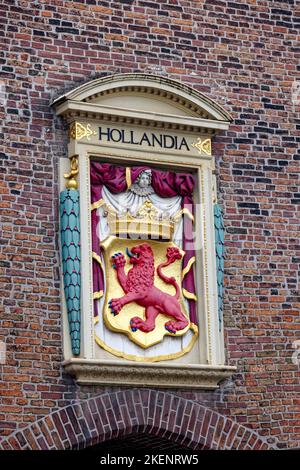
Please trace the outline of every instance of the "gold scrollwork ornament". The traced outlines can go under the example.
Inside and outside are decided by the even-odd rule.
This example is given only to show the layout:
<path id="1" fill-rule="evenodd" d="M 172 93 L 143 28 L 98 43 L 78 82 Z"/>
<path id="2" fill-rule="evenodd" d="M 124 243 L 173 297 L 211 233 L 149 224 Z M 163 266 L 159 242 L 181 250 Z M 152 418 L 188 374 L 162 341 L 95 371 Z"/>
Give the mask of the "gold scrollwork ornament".
<path id="1" fill-rule="evenodd" d="M 192 143 L 192 147 L 196 148 L 200 154 L 203 153 L 208 154 L 206 155 L 211 155 L 211 139 L 209 138 L 203 140 L 200 138 L 198 138 L 197 141 Z"/>
<path id="2" fill-rule="evenodd" d="M 70 130 L 70 137 L 75 140 L 80 140 L 85 137 L 89 140 L 92 135 L 96 135 L 96 131 L 91 129 L 91 125 L 89 123 L 85 125 L 82 125 L 84 124 L 77 122 L 75 122 L 71 125 Z"/>

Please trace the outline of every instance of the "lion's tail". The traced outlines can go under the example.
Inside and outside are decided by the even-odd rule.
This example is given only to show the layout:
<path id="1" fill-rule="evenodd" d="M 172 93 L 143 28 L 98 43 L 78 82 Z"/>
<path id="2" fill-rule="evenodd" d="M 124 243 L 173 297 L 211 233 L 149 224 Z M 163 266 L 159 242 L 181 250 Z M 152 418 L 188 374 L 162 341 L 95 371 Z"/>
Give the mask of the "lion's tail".
<path id="1" fill-rule="evenodd" d="M 169 260 L 165 262 L 160 264 L 157 268 L 157 272 L 160 278 L 165 282 L 169 284 L 173 285 L 176 291 L 175 295 L 176 299 L 179 299 L 180 297 L 180 290 L 175 278 L 173 277 L 166 277 L 162 271 L 162 267 L 163 268 L 173 263 L 176 260 L 167 259 Z"/>

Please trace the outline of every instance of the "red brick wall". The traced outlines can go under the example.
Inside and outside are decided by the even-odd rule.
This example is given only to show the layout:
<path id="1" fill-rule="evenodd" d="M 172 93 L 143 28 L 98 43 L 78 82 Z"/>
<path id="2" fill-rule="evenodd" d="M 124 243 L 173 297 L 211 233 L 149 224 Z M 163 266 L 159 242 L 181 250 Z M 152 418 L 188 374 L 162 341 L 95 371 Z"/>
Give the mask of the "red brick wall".
<path id="1" fill-rule="evenodd" d="M 292 103 L 292 84 L 299 75 L 299 46 L 297 42 L 300 14 L 296 1 L 250 0 L 229 1 L 219 0 L 117 1 L 15 1 L 3 0 L 0 9 L 2 51 L 0 57 L 2 72 L 1 117 L 5 118 L 0 137 L 5 141 L 1 158 L 1 285 L 0 340 L 6 341 L 8 352 L 7 363 L 1 369 L 0 433 L 5 436 L 81 398 L 87 398 L 99 393 L 101 389 L 78 388 L 62 371 L 61 322 L 59 290 L 57 184 L 58 159 L 67 153 L 65 126 L 55 116 L 49 105 L 53 98 L 81 83 L 106 74 L 133 72 L 146 72 L 170 77 L 188 84 L 215 99 L 231 113 L 235 120 L 229 131 L 218 136 L 214 145 L 219 186 L 219 197 L 224 207 L 227 232 L 226 280 L 224 318 L 228 361 L 239 366 L 236 376 L 215 393 L 176 392 L 181 395 L 218 411 L 269 439 L 276 438 L 280 447 L 300 446 L 299 366 L 292 364 L 292 344 L 299 336 L 299 300 L 297 296 L 300 253 L 298 224 L 300 195 L 299 186 L 299 108 Z"/>

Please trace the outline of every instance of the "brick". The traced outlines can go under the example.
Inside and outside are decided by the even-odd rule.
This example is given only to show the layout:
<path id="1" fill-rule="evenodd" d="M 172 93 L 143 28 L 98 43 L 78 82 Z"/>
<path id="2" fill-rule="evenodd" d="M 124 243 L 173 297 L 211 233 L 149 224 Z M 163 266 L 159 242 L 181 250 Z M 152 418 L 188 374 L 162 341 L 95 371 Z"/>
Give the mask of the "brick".
<path id="1" fill-rule="evenodd" d="M 186 433 L 195 445 L 199 440 L 221 447 L 227 444 L 237 448 L 269 445 L 253 436 L 252 426 L 265 439 L 275 436 L 282 448 L 300 447 L 298 413 L 294 403 L 300 368 L 292 364 L 292 345 L 299 335 L 299 300 L 297 296 L 300 252 L 299 237 L 299 150 L 300 128 L 297 119 L 300 107 L 292 101 L 292 87 L 299 71 L 298 25 L 294 2 L 234 2 L 227 0 L 191 2 L 124 1 L 120 2 L 56 2 L 38 7 L 30 1 L 27 9 L 6 0 L 0 9 L 8 31 L 0 58 L 7 96 L 7 115 L 1 130 L 0 181 L 1 232 L 0 249 L 0 293 L 3 305 L 0 315 L 0 338 L 7 338 L 9 361 L 3 369 L 0 386 L 0 436 L 15 449 L 21 446 L 16 434 L 38 419 L 42 437 L 31 432 L 23 446 L 62 446 L 60 439 L 72 446 L 96 430 L 100 439 L 112 432 L 126 432 L 143 425 L 171 435 L 186 426 Z M 225 107 L 235 118 L 229 130 L 218 134 L 213 141 L 218 187 L 218 199 L 224 208 L 227 255 L 225 263 L 224 314 L 225 345 L 228 363 L 237 365 L 238 371 L 231 385 L 221 386 L 221 392 L 191 392 L 190 401 L 181 422 L 181 397 L 185 400 L 186 391 L 176 389 L 176 400 L 168 393 L 159 407 L 157 391 L 120 392 L 113 398 L 114 389 L 107 388 L 105 398 L 98 397 L 104 389 L 78 387 L 62 370 L 62 334 L 57 235 L 58 213 L 58 160 L 67 154 L 67 138 L 63 121 L 55 120 L 49 105 L 53 98 L 93 78 L 109 74 L 135 72 L 160 74 L 194 87 Z M 80 424 L 72 403 L 91 398 L 88 408 Z M 233 434 L 232 421 L 248 429 L 241 437 Z M 201 415 L 204 410 L 206 416 L 217 411 L 223 416 L 214 423 Z M 203 406 L 199 416 L 191 402 Z M 50 435 L 54 431 L 56 443 Z M 57 418 L 50 417 L 55 411 Z"/>

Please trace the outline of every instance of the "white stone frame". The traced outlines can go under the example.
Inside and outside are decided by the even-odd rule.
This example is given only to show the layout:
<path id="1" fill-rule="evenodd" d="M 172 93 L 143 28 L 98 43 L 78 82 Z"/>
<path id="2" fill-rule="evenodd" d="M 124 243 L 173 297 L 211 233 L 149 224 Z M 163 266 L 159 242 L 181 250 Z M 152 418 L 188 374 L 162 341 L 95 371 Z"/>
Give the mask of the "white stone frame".
<path id="1" fill-rule="evenodd" d="M 236 368 L 225 365 L 223 332 L 219 328 L 215 256 L 211 256 L 208 263 L 209 253 L 215 253 L 215 247 L 213 205 L 216 199 L 215 183 L 213 174 L 214 164 L 213 156 L 194 148 L 192 152 L 182 151 L 151 151 L 122 144 L 112 146 L 100 145 L 97 136 L 92 135 L 77 139 L 70 139 L 68 151 L 69 156 L 78 155 L 79 165 L 79 176 L 81 231 L 81 270 L 82 300 L 81 305 L 82 327 L 81 356 L 72 358 L 64 298 L 62 300 L 64 319 L 64 365 L 67 371 L 73 375 L 80 384 L 107 384 L 215 389 L 218 385 L 219 381 L 231 375 Z M 190 364 L 183 364 L 174 360 L 161 363 L 136 363 L 115 357 L 101 360 L 95 358 L 94 321 L 93 313 L 92 268 L 89 162 L 91 156 L 126 165 L 127 160 L 136 165 L 146 163 L 165 166 L 172 164 L 172 168 L 185 169 L 189 168 L 197 171 L 197 186 L 200 190 L 199 198 L 202 203 L 196 214 L 196 225 L 200 227 L 199 236 L 202 240 L 204 248 L 202 254 L 198 253 L 196 265 L 203 268 L 202 308 L 198 307 L 200 329 L 199 341 L 200 349 L 199 360 Z M 59 115 L 63 115 L 71 126 L 74 121 L 79 122 L 87 129 L 87 123 L 94 130 L 100 123 L 111 124 L 115 127 L 129 125 L 137 129 L 147 126 L 185 136 L 190 142 L 198 138 L 210 138 L 216 130 L 228 129 L 231 117 L 223 109 L 203 95 L 179 83 L 164 78 L 138 74 L 128 74 L 117 76 L 106 77 L 86 84 L 58 99 L 54 104 Z M 144 97 L 148 94 L 158 96 L 174 105 L 174 114 L 155 113 L 139 109 L 139 95 Z M 129 108 L 101 105 L 101 96 L 111 95 L 121 102 L 123 97 L 132 94 L 135 99 L 135 107 Z M 61 165 L 61 190 L 64 186 L 62 174 L 68 169 L 68 162 L 66 158 Z M 175 112 L 180 106 L 180 115 Z M 196 279 L 200 274 L 196 272 Z"/>

